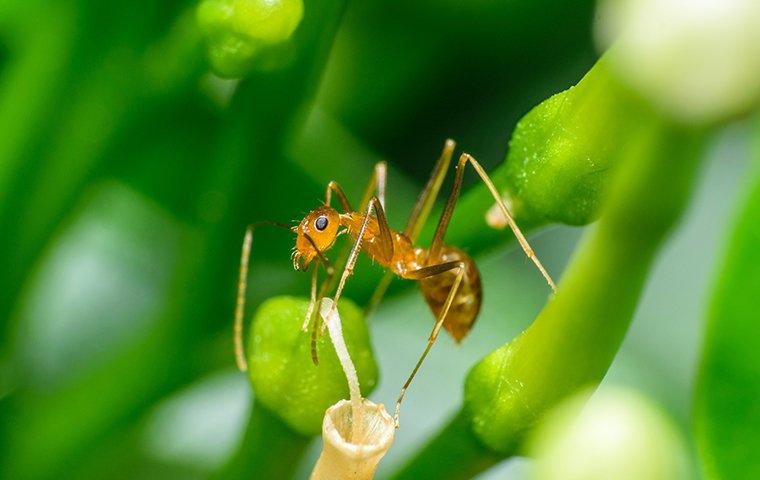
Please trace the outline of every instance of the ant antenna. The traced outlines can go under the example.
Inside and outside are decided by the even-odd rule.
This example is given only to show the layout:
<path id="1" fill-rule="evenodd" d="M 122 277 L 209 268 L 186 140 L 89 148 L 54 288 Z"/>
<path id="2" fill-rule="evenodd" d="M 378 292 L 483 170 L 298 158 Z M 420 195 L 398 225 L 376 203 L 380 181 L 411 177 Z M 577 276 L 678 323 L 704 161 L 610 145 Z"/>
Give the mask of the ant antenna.
<path id="1" fill-rule="evenodd" d="M 292 228 L 286 224 L 280 222 L 270 221 L 263 221 L 251 224 L 247 226 L 242 247 L 234 322 L 233 332 L 234 340 L 234 347 L 236 362 L 239 370 L 245 372 L 248 368 L 244 349 L 243 334 L 245 304 L 246 297 L 248 270 L 252 245 L 253 231 L 257 228 L 264 226 L 270 226 L 287 230 L 293 232 Z M 313 239 L 307 234 L 305 236 L 317 253 L 317 257 L 327 271 L 329 275 L 332 275 L 332 267 L 326 257 L 317 246 Z"/>

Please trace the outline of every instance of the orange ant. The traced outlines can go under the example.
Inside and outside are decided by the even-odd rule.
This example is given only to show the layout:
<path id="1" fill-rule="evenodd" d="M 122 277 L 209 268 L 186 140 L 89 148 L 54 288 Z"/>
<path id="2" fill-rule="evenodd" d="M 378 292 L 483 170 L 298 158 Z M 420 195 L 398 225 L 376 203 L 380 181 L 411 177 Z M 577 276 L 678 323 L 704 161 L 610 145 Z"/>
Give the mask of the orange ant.
<path id="1" fill-rule="evenodd" d="M 253 230 L 257 225 L 271 225 L 291 230 L 298 235 L 292 256 L 294 269 L 306 271 L 316 257 L 329 275 L 317 296 L 317 266 L 312 271 L 310 302 L 302 330 L 307 329 L 317 301 L 326 295 L 334 270 L 323 254 L 334 245 L 338 235 L 348 233 L 354 242 L 336 289 L 332 309 L 336 307 L 348 277 L 352 274 L 359 252 L 363 251 L 388 271 L 370 301 L 370 309 L 378 303 L 393 274 L 405 279 L 418 281 L 426 301 L 437 319 L 424 350 L 401 390 L 396 403 L 395 416 L 397 425 L 401 403 L 408 388 L 443 328 L 458 342 L 467 335 L 475 321 L 482 303 L 482 289 L 479 271 L 472 258 L 459 248 L 444 244 L 444 236 L 449 224 L 460 192 L 466 165 L 470 164 L 485 184 L 525 253 L 537 267 L 553 291 L 557 288 L 513 219 L 501 196 L 482 166 L 470 154 L 462 153 L 457 164 L 454 185 L 439 221 L 430 248 L 413 246 L 431 210 L 450 164 L 455 145 L 454 140 L 447 140 L 429 180 L 417 200 L 403 232 L 389 228 L 384 209 L 386 170 L 384 162 L 377 164 L 358 211 L 353 210 L 341 187 L 334 180 L 328 184 L 324 204 L 311 212 L 295 227 L 269 222 L 248 226 L 243 244 L 234 331 L 237 363 L 241 371 L 247 369 L 242 340 L 242 329 L 247 273 Z M 312 358 L 317 363 L 315 346 L 317 317 L 312 329 Z M 343 214 L 330 206 L 332 193 L 337 195 Z"/>

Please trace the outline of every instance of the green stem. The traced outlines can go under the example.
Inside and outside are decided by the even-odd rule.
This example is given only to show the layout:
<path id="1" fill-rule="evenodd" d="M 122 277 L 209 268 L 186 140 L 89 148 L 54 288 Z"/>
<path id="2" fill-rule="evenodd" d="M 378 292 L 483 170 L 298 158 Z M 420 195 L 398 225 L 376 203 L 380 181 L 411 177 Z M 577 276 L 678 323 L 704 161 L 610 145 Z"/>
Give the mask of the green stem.
<path id="1" fill-rule="evenodd" d="M 557 293 L 523 334 L 488 355 L 471 370 L 465 385 L 465 411 L 472 433 L 485 446 L 503 458 L 518 452 L 525 434 L 557 402 L 581 388 L 598 383 L 607 371 L 628 327 L 656 253 L 687 204 L 695 179 L 703 142 L 700 134 L 650 120 L 648 125 L 631 145 L 627 157 L 613 183 L 599 224 L 582 245 L 562 280 Z M 451 435 L 462 434 L 445 429 L 408 467 L 409 471 L 432 462 L 430 453 L 458 440 Z M 470 464 L 458 468 L 479 471 L 483 457 L 473 457 Z"/>
<path id="2" fill-rule="evenodd" d="M 658 249 L 680 216 L 689 198 L 694 181 L 702 144 L 700 136 L 654 120 L 631 147 L 628 158 L 615 181 L 598 226 L 582 245 L 563 278 L 555 298 L 550 301 L 527 330 L 516 339 L 493 352 L 472 369 L 468 377 L 465 389 L 466 404 L 473 417 L 473 427 L 479 438 L 492 448 L 505 454 L 515 454 L 523 435 L 545 411 L 566 396 L 587 385 L 598 383 L 607 371 L 627 330 L 646 277 Z"/>
<path id="3" fill-rule="evenodd" d="M 420 450 L 414 458 L 391 478 L 395 480 L 410 480 L 424 478 L 445 478 L 449 480 L 470 479 L 478 473 L 491 467 L 501 460 L 501 456 L 486 448 L 472 433 L 469 418 L 461 409 L 438 434 L 435 438 Z"/>
<path id="4" fill-rule="evenodd" d="M 258 401 L 254 401 L 248 426 L 241 447 L 222 471 L 214 477 L 218 479 L 254 478 L 251 473 L 255 472 L 255 478 L 287 479 L 292 478 L 312 438 L 295 433 L 282 422 L 279 418 L 264 407 Z"/>

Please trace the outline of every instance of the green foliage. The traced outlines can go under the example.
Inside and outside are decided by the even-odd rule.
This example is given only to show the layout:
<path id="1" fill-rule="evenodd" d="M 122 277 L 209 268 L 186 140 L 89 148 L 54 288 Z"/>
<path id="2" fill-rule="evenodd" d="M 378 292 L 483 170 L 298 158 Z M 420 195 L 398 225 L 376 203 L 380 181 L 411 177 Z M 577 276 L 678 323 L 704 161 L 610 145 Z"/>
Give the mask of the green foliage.
<path id="1" fill-rule="evenodd" d="M 760 287 L 760 250 L 757 245 L 760 238 L 760 179 L 756 160 L 753 185 L 732 232 L 726 257 L 723 262 L 709 312 L 702 363 L 699 376 L 694 417 L 705 472 L 710 479 L 752 479 L 760 477 L 760 464 L 757 460 L 757 453 L 760 448 L 760 410 L 757 403 L 760 398 L 760 351 L 757 344 L 758 327 L 757 298 Z"/>
<path id="2" fill-rule="evenodd" d="M 291 297 L 308 293 L 308 276 L 294 274 L 287 256 L 293 238 L 282 232 L 256 231 L 248 301 L 276 311 L 259 322 L 261 343 L 250 348 L 257 394 L 243 435 L 248 378 L 234 373 L 230 339 L 240 242 L 246 223 L 262 220 L 295 221 L 321 201 L 327 181 L 339 180 L 355 204 L 376 160 L 389 162 L 388 211 L 392 225 L 400 228 L 446 137 L 479 159 L 510 199 L 524 231 L 555 223 L 581 225 L 600 217 L 553 298 L 527 332 L 482 360 L 469 378 L 466 406 L 399 475 L 404 478 L 471 478 L 520 448 L 523 435 L 546 410 L 579 385 L 597 382 L 614 356 L 664 235 L 680 211 L 693 175 L 685 159 L 697 156 L 690 135 L 653 120 L 608 72 L 605 57 L 589 72 L 597 53 L 590 41 L 593 1 L 435 2 L 370 1 L 347 4 L 342 0 L 226 0 L 134 1 L 126 14 L 122 4 L 83 0 L 0 2 L 0 249 L 5 263 L 0 272 L 0 477 L 18 479 L 87 478 L 285 478 L 303 473 L 298 463 L 317 428 L 320 407 L 346 394 L 326 338 L 320 339 L 321 367 L 312 366 L 300 324 L 304 301 Z M 733 245 L 713 304 L 696 419 L 706 466 L 714 476 L 756 475 L 745 462 L 757 447 L 739 435 L 751 435 L 754 363 L 751 296 L 754 234 L 750 208 Z M 483 277 L 487 300 L 474 331 L 458 351 L 439 342 L 406 401 L 408 438 L 456 395 L 438 380 L 455 378 L 445 369 L 427 368 L 432 362 L 456 358 L 462 370 L 524 327 L 537 310 L 546 286 L 495 268 Z M 470 171 L 446 239 L 476 257 L 514 241 L 509 232 L 490 230 L 483 217 L 494 201 Z M 417 321 L 410 298 L 381 308 L 373 328 L 379 352 L 418 351 L 427 332 L 411 335 Z M 686 380 L 666 362 L 648 363 L 646 347 L 656 346 L 659 332 L 638 340 L 643 352 L 620 367 L 653 383 L 669 380 L 657 397 L 683 396 L 670 413 L 686 415 Z M 549 229 L 534 247 L 556 277 L 574 230 Z M 382 273 L 363 257 L 344 294 L 362 306 Z M 399 354 L 381 358 L 392 393 L 379 399 L 389 403 L 409 367 Z M 229 385 L 215 388 L 214 404 L 185 409 L 195 387 L 223 376 Z M 356 317 L 358 344 L 370 356 L 366 330 L 354 306 L 346 302 L 344 317 Z M 660 162 L 645 190 L 632 158 Z M 170 459 L 144 439 L 158 425 L 177 427 L 162 432 Z M 366 388 L 377 382 L 377 367 L 369 356 L 365 364 Z M 667 304 L 695 294 L 668 284 Z M 385 465 L 415 454 L 399 442 Z M 395 282 L 387 297 L 411 290 L 412 282 Z M 207 434 L 209 416 L 228 439 Z M 727 182 L 713 198 L 724 203 L 733 186 Z M 309 408 L 297 410 L 292 388 Z M 551 98 L 585 73 L 579 85 Z M 432 220 L 421 237 L 423 246 L 435 225 Z M 697 212 L 713 227 L 708 207 Z M 229 384 L 238 386 L 235 408 Z M 711 250 L 696 249 L 701 262 Z M 708 234 L 697 245 L 712 247 Z M 730 65 L 748 72 L 736 57 Z M 389 316 L 400 326 L 389 332 Z"/>
<path id="3" fill-rule="evenodd" d="M 318 340 L 319 365 L 315 366 L 312 362 L 310 351 L 311 337 L 309 333 L 300 331 L 309 300 L 291 297 L 276 297 L 268 300 L 260 306 L 254 317 L 248 348 L 250 376 L 257 400 L 279 416 L 294 430 L 304 435 L 316 435 L 321 432 L 322 418 L 326 409 L 341 399 L 348 398 L 348 388 L 346 379 L 328 335 L 324 334 Z M 348 299 L 340 301 L 339 309 L 348 350 L 356 367 L 363 395 L 368 396 L 378 382 L 378 368 L 373 356 L 367 328 L 361 310 Z"/>

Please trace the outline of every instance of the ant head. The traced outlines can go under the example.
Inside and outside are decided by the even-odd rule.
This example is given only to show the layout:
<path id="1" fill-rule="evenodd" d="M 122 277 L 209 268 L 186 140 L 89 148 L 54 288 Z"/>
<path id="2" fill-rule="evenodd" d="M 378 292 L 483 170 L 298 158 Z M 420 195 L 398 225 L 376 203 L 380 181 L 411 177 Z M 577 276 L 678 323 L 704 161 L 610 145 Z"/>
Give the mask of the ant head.
<path id="1" fill-rule="evenodd" d="M 306 270 L 312 261 L 320 252 L 324 252 L 332 247 L 339 233 L 338 231 L 341 224 L 340 214 L 334 209 L 328 206 L 322 206 L 312 211 L 306 215 L 299 225 L 292 228 L 297 234 L 296 243 L 292 257 L 295 270 Z"/>

